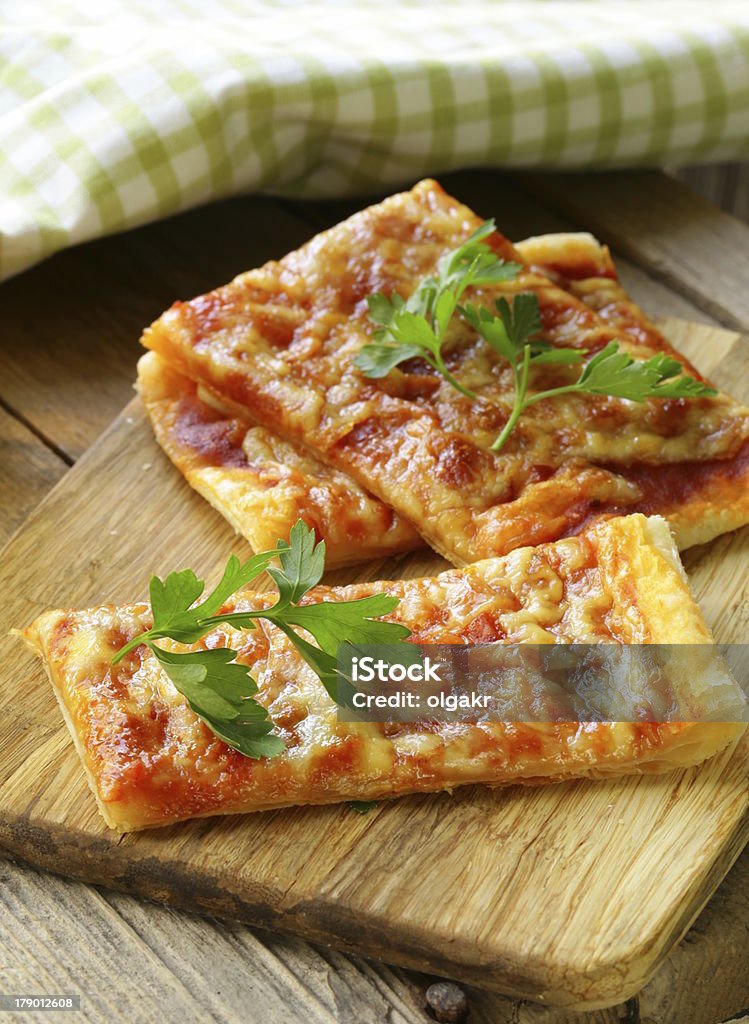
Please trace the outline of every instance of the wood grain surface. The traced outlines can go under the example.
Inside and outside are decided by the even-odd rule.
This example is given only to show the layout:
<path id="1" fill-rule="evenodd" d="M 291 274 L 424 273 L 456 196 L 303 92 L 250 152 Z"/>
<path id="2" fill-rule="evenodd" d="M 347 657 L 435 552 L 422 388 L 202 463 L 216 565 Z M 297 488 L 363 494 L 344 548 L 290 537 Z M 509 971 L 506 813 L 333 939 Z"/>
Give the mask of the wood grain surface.
<path id="1" fill-rule="evenodd" d="M 424 989 L 432 978 L 320 947 L 295 938 L 253 928 L 234 922 L 199 917 L 7 862 L 0 864 L 0 912 L 3 921 L 2 978 L 5 991 L 81 994 L 82 1018 L 87 1021 L 156 1024 L 172 1021 L 230 1024 L 297 1024 L 432 1024 L 424 1006 Z M 716 1024 L 747 1004 L 746 978 L 726 952 L 745 943 L 745 930 L 738 909 L 746 911 L 749 900 L 749 864 L 742 860 L 733 868 L 744 903 L 739 907 L 728 899 L 723 886 L 641 996 L 624 1006 L 584 1013 L 513 1000 L 469 986 L 470 1024 L 686 1024 Z"/>
<path id="2" fill-rule="evenodd" d="M 749 164 L 745 162 L 733 162 L 729 163 L 700 165 L 672 169 L 671 173 L 699 194 L 724 211 L 745 222 L 749 222 Z"/>
<path id="3" fill-rule="evenodd" d="M 31 511 L 68 469 L 69 465 L 62 457 L 52 450 L 23 422 L 0 406 L 0 492 L 3 496 L 3 515 L 0 521 L 0 544 L 17 527 L 21 524 Z"/>
<path id="4" fill-rule="evenodd" d="M 612 1004 L 637 993 L 693 919 L 746 841 L 748 745 L 679 776 L 496 791 L 469 789 L 450 795 L 397 800 L 360 817 L 346 807 L 308 808 L 204 821 L 122 837 L 109 832 L 101 822 L 40 668 L 14 639 L 4 641 L 0 767 L 0 840 L 5 848 L 37 865 L 182 906 L 268 926 L 432 973 L 446 974 L 517 996 L 577 1007 Z M 188 564 L 213 576 L 230 548 L 243 549 L 221 519 L 185 485 L 156 447 L 136 400 L 31 516 L 3 554 L 0 619 L 23 626 L 46 606 L 130 601 L 144 596 L 149 575 Z M 719 640 L 737 640 L 747 605 L 749 530 L 688 554 L 693 587 Z M 746 379 L 745 342 L 735 333 L 672 322 L 665 326 L 701 370 L 717 378 Z M 330 574 L 334 581 L 424 573 L 441 565 L 423 553 L 401 561 Z"/>
<path id="5" fill-rule="evenodd" d="M 0 991 L 81 992 L 81 1020 L 157 1024 L 170 1020 L 285 1023 L 292 1019 L 368 1024 L 404 1020 L 429 1024 L 423 993 L 431 978 L 234 923 L 205 919 L 34 870 L 24 863 L 0 863 Z M 13 440 L 25 438 L 59 472 L 91 443 L 129 398 L 140 328 L 175 298 L 197 294 L 309 237 L 313 231 L 334 223 L 351 208 L 351 203 L 291 203 L 268 197 L 238 197 L 60 254 L 0 287 L 0 397 L 10 417 L 0 423 L 6 445 L 0 501 L 0 543 L 7 538 L 32 503 L 52 484 L 13 453 Z M 637 997 L 611 1009 L 583 1012 L 511 1000 L 491 992 L 469 988 L 470 1022 L 499 1024 L 717 1024 L 749 1006 L 749 852 L 747 848 L 680 943 Z M 611 245 L 624 284 L 651 315 L 670 315 L 719 327 L 722 315 L 708 312 L 691 279 L 682 282 L 677 261 L 667 274 L 651 260 L 652 226 L 638 217 L 611 230 L 601 203 L 588 210 L 579 195 L 572 210 L 564 193 L 566 179 L 575 191 L 577 175 L 557 175 L 557 198 L 534 191 L 528 181 L 485 169 L 440 177 L 445 187 L 486 216 L 494 214 L 511 237 L 557 230 L 595 230 Z M 663 261 L 690 240 L 683 205 L 671 200 L 670 178 L 640 172 L 607 178 L 607 204 L 613 208 L 632 200 L 631 180 L 659 180 Z M 704 263 L 714 269 L 704 293 L 721 273 L 730 274 L 732 245 L 744 245 L 715 210 L 705 207 L 701 219 L 713 223 Z M 31 352 L 45 372 L 35 375 L 28 360 Z M 185 999 L 169 1008 L 174 990 Z M 99 386 L 103 372 L 110 385 Z"/>

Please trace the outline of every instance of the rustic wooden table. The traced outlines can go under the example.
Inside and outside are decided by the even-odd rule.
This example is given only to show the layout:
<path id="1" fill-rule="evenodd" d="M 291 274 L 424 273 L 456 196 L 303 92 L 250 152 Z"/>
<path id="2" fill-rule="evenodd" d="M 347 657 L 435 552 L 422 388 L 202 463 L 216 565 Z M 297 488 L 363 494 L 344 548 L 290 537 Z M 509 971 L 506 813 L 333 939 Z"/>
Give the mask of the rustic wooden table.
<path id="1" fill-rule="evenodd" d="M 130 398 L 140 330 L 174 300 L 206 291 L 242 270 L 283 254 L 360 203 L 295 203 L 272 198 L 249 197 L 222 202 L 139 230 L 65 252 L 0 287 L 2 371 L 0 390 L 0 540 L 6 539 Z M 7 863 L 0 863 L 2 920 L 0 991 L 22 993 L 81 993 L 84 1008 L 78 1019 L 136 1024 L 159 1021 L 284 1022 L 427 1024 L 423 993 L 431 979 L 237 924 L 201 919 Z M 612 247 L 626 285 L 648 312 L 749 331 L 749 228 L 698 197 L 682 184 L 655 172 L 509 177 L 487 171 L 442 176 L 445 186 L 514 238 L 556 230 L 591 230 Z M 713 1024 L 724 1019 L 749 1020 L 741 1011 L 749 1005 L 749 851 L 745 852 L 675 952 L 637 998 L 617 1008 L 582 1014 L 517 1003 L 476 989 L 468 992 L 473 1024 Z"/>

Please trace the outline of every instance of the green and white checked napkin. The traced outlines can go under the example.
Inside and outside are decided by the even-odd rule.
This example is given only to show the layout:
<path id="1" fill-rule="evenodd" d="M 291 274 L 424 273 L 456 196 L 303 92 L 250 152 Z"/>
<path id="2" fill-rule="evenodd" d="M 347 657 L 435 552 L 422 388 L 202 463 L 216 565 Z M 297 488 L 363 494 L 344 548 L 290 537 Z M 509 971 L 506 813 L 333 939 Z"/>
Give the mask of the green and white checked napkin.
<path id="1" fill-rule="evenodd" d="M 500 0 L 316 0 L 2 0 L 0 20 L 0 277 L 9 276 L 66 245 L 148 221 L 217 197 L 252 189 L 302 196 L 331 196 L 372 191 L 459 166 L 603 167 L 740 158 L 749 154 L 749 0 L 504 1 Z"/>

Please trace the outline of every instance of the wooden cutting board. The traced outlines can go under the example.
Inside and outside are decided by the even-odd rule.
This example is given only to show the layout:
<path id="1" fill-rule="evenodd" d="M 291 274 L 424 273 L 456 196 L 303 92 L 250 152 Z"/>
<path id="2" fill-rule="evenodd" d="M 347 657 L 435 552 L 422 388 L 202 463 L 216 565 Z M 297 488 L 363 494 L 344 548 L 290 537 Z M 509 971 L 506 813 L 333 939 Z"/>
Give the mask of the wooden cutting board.
<path id="1" fill-rule="evenodd" d="M 456 977 L 515 996 L 584 1009 L 617 1003 L 637 992 L 689 926 L 749 838 L 749 741 L 700 768 L 665 777 L 492 790 L 478 787 L 384 803 L 362 816 L 345 806 L 302 808 L 192 823 L 123 836 L 110 832 L 101 821 L 42 668 L 15 637 L 3 636 L 0 741 L 0 848 L 44 868 L 207 913 L 237 918 L 424 971 Z M 0 575 L 0 621 L 4 630 L 27 624 L 46 607 L 128 602 L 145 597 L 149 576 L 189 565 L 213 579 L 232 549 L 246 556 L 246 547 L 212 509 L 185 485 L 154 442 L 136 399 L 31 516 L 3 551 Z M 746 642 L 749 617 L 749 527 L 684 555 L 695 593 L 719 641 Z M 749 400 L 749 345 L 735 333 L 669 320 L 664 330 L 704 373 L 745 400 Z M 425 553 L 330 574 L 329 582 L 429 574 L 445 564 Z"/>

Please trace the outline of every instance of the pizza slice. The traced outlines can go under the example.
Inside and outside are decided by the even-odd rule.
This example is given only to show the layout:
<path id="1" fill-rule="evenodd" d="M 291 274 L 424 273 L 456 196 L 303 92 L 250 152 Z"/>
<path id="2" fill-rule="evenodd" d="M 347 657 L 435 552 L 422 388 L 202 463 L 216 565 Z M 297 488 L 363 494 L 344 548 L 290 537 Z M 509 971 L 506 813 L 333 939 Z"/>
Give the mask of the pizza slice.
<path id="1" fill-rule="evenodd" d="M 729 674 L 699 652 L 714 652 L 710 634 L 691 595 L 665 520 L 635 515 L 599 522 L 584 534 L 512 553 L 428 578 L 316 588 L 303 599 L 312 603 L 351 600 L 382 592 L 397 596 L 400 603 L 387 618 L 407 625 L 418 644 L 688 644 L 689 671 L 675 671 L 654 681 L 659 699 L 672 708 L 671 722 L 516 722 L 486 720 L 480 713 L 459 721 L 344 722 L 320 681 L 287 638 L 272 624 L 248 632 L 222 623 L 195 646 L 159 641 L 173 650 L 231 647 L 259 684 L 255 699 L 265 706 L 286 749 L 276 757 L 251 760 L 225 744 L 194 713 L 149 650 L 141 644 L 114 668 L 111 660 L 122 645 L 152 625 L 148 605 L 47 612 L 22 633 L 28 644 L 42 657 L 103 816 L 110 827 L 126 831 L 207 815 L 248 812 L 291 805 L 378 799 L 412 793 L 448 790 L 471 782 L 492 785 L 667 771 L 699 763 L 727 746 L 742 733 L 743 697 Z M 227 613 L 257 608 L 270 597 L 241 591 L 223 606 Z"/>
<path id="2" fill-rule="evenodd" d="M 160 446 L 196 491 L 206 498 L 257 551 L 271 549 L 279 538 L 288 539 L 292 526 L 301 517 L 326 543 L 326 563 L 330 569 L 412 550 L 423 545 L 421 537 L 411 525 L 342 472 L 320 461 L 313 454 L 264 427 L 250 425 L 242 410 L 233 411 L 217 407 L 217 400 L 154 353 L 148 353 L 139 360 L 137 388 Z"/>
<path id="3" fill-rule="evenodd" d="M 153 351 L 139 361 L 137 387 L 160 446 L 196 491 L 206 498 L 257 551 L 271 547 L 277 538 L 287 538 L 294 523 L 301 517 L 326 543 L 329 568 L 400 554 L 424 545 L 415 528 L 341 470 L 326 465 L 310 452 L 261 426 L 250 424 L 247 410 L 238 405 L 230 409 L 221 398 L 174 369 Z M 649 343 L 658 333 L 619 282 L 609 250 L 588 233 L 542 235 L 515 244 L 522 260 L 597 311 L 608 323 L 637 342 Z"/>
<path id="4" fill-rule="evenodd" d="M 481 221 L 432 181 L 425 181 L 316 237 L 301 249 L 192 302 L 177 303 L 144 333 L 143 343 L 226 408 L 245 410 L 249 419 L 308 451 L 319 461 L 341 471 L 415 527 L 424 540 L 457 565 L 572 534 L 597 517 L 634 511 L 666 514 L 683 548 L 749 522 L 749 411 L 725 395 L 636 402 L 599 395 L 572 393 L 540 401 L 526 411 L 500 453 L 490 447 L 510 416 L 515 384 L 510 366 L 459 317 L 451 326 L 447 359 L 450 372 L 479 396 L 467 399 L 417 358 L 376 381 L 363 376 L 353 361 L 373 337 L 366 297 L 376 292 L 408 298 L 444 255 L 464 242 Z M 544 339 L 553 346 L 576 347 L 589 359 L 615 339 L 638 359 L 665 352 L 689 366 L 648 323 L 640 323 L 636 337 L 622 326 L 629 318 L 620 302 L 608 320 L 527 264 L 514 279 L 476 290 L 467 297 L 482 305 L 530 291 L 539 301 Z M 551 363 L 535 371 L 533 390 L 540 392 L 569 380 L 568 369 Z M 499 257 L 518 261 L 518 251 L 498 233 L 490 241 Z"/>
<path id="5" fill-rule="evenodd" d="M 655 325 L 629 295 L 620 280 L 609 249 L 588 232 L 549 234 L 531 237 L 516 243 L 515 247 L 522 260 L 536 272 L 546 277 L 591 309 L 621 337 L 626 337 L 631 347 L 640 344 L 647 355 L 658 349 L 671 352 L 671 347 Z M 697 370 L 679 353 L 679 360 L 690 373 L 697 375 Z"/>

